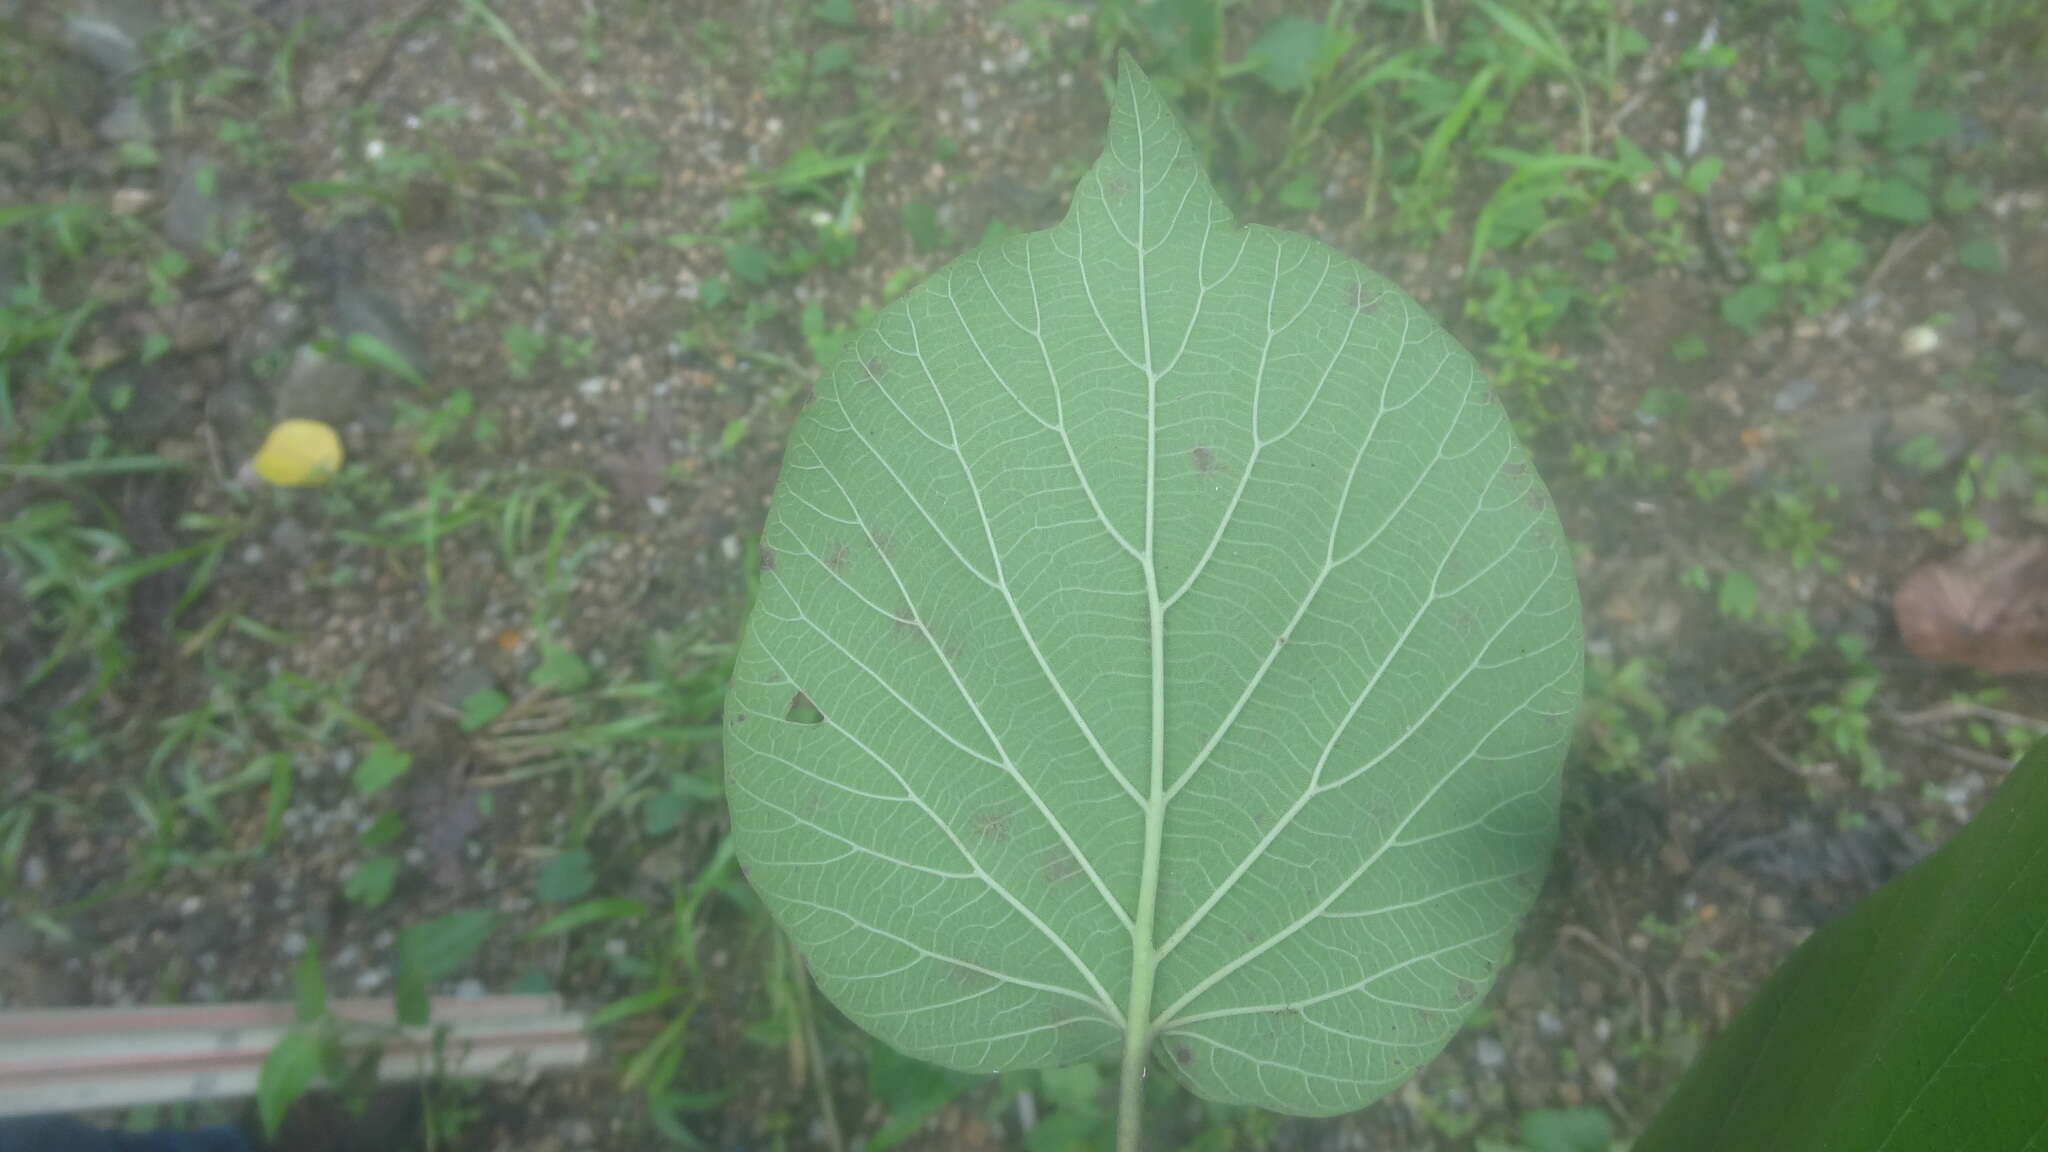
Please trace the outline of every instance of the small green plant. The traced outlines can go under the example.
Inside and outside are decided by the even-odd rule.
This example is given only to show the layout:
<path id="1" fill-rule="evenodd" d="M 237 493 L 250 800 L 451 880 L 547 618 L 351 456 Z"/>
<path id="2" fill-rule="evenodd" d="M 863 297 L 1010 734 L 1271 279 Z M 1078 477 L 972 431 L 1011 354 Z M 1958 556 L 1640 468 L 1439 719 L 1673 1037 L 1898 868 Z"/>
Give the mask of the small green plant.
<path id="1" fill-rule="evenodd" d="M 1480 269 L 1476 290 L 1468 300 L 1466 313 L 1483 324 L 1489 335 L 1483 349 L 1493 369 L 1494 386 L 1517 397 L 1516 409 L 1533 431 L 1551 423 L 1560 413 L 1554 386 L 1575 369 L 1575 361 L 1563 349 L 1562 338 L 1575 329 L 1596 323 L 1607 303 L 1606 297 L 1588 292 L 1579 280 L 1551 264 L 1537 264 L 1516 272 L 1492 265 Z"/>
<path id="2" fill-rule="evenodd" d="M 1779 174 L 1756 213 L 1739 253 L 1749 279 L 1722 300 L 1722 316 L 1737 328 L 1753 330 L 1782 311 L 1814 316 L 1838 305 L 1854 294 L 1870 254 L 1869 237 L 1887 227 L 1922 225 L 1939 213 L 1962 216 L 1976 208 L 1982 192 L 1965 177 L 1946 172 L 1942 148 L 1958 133 L 1959 118 L 1944 104 L 1955 88 L 1943 82 L 1942 54 L 1969 43 L 1997 18 L 1995 3 L 1900 4 L 1893 0 L 1799 0 L 1792 33 L 1805 77 L 1832 114 L 1803 121 L 1800 163 Z"/>
<path id="3" fill-rule="evenodd" d="M 490 939 L 497 925 L 494 912 L 467 909 L 406 927 L 398 938 L 395 959 L 397 1029 L 345 1019 L 331 1012 L 318 941 L 311 943 L 295 962 L 292 976 L 296 1022 L 266 1056 L 257 1083 L 257 1114 L 266 1133 L 274 1138 L 291 1106 L 308 1091 L 323 1086 L 360 1106 L 376 1085 L 383 1048 L 403 1030 L 430 1027 L 427 987 L 457 975 Z M 431 1048 L 434 1067 L 424 1070 L 430 1104 L 441 1111 L 433 1137 L 444 1138 L 462 1119 L 459 1091 L 444 1083 L 440 1070 L 442 1043 L 438 1039 Z"/>
<path id="4" fill-rule="evenodd" d="M 1760 494 L 1752 498 L 1743 519 L 1759 546 L 1769 552 L 1782 555 L 1799 571 L 1813 565 L 1830 574 L 1839 570 L 1840 560 L 1825 547 L 1835 528 L 1825 515 L 1825 505 L 1836 499 L 1831 485 L 1815 490 L 1781 490 Z"/>
<path id="5" fill-rule="evenodd" d="M 1810 707 L 1807 716 L 1827 751 L 1846 760 L 1855 767 L 1859 784 L 1873 790 L 1884 790 L 1897 784 L 1901 778 L 1887 764 L 1872 740 L 1873 720 L 1869 706 L 1882 684 L 1881 678 L 1872 673 L 1853 677 L 1845 682 L 1834 700 Z"/>

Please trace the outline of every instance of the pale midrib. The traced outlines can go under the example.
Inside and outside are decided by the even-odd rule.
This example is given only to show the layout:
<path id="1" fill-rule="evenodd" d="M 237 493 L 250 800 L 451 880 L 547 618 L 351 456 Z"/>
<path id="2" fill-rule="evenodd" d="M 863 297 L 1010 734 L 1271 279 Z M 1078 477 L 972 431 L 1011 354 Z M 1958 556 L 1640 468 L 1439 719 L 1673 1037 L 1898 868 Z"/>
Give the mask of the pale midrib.
<path id="1" fill-rule="evenodd" d="M 1124 1013 L 1126 1032 L 1120 1079 L 1118 1149 L 1134 1150 L 1138 1147 L 1142 1117 L 1142 1090 L 1153 1032 L 1149 1023 L 1157 964 L 1154 945 L 1156 909 L 1163 844 L 1163 826 L 1167 802 L 1164 767 L 1165 743 L 1164 608 L 1158 585 L 1155 540 L 1158 372 L 1154 369 L 1146 267 L 1146 204 L 1149 192 L 1146 176 L 1144 128 L 1137 86 L 1130 84 L 1132 115 L 1137 138 L 1137 221 L 1135 250 L 1138 307 L 1147 387 L 1146 451 L 1144 529 L 1141 562 L 1146 588 L 1150 658 L 1150 760 L 1138 904 L 1132 930 L 1132 966 L 1129 997 Z"/>

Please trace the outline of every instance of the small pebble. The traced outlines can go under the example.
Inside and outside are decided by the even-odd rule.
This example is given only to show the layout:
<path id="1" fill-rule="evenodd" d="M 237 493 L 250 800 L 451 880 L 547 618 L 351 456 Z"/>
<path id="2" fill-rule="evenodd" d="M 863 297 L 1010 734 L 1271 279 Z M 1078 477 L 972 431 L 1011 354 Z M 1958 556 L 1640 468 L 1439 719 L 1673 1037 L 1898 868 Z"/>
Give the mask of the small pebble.
<path id="1" fill-rule="evenodd" d="M 1492 1069 L 1498 1068 L 1506 1064 L 1507 1054 L 1505 1048 L 1498 1040 L 1492 1037 L 1482 1037 L 1476 1044 L 1476 1057 L 1482 1067 Z"/>
<path id="2" fill-rule="evenodd" d="M 728 534 L 720 542 L 720 551 L 723 558 L 729 563 L 737 560 L 741 557 L 742 547 L 739 538 L 735 535 Z"/>
<path id="3" fill-rule="evenodd" d="M 1941 339 L 1938 330 L 1928 325 L 1917 325 L 1906 330 L 1901 339 L 1901 347 L 1903 354 L 1909 357 L 1921 357 L 1931 354 L 1940 347 Z"/>

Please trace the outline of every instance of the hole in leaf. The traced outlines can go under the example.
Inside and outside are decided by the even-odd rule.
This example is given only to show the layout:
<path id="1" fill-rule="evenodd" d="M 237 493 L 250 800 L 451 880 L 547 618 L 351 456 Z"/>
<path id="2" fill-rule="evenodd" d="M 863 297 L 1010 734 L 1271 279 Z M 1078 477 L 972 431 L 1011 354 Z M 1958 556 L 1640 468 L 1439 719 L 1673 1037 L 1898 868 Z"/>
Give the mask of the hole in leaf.
<path id="1" fill-rule="evenodd" d="M 784 719 L 792 723 L 811 725 L 822 723 L 824 719 L 822 712 L 817 708 L 805 693 L 800 691 L 793 695 L 785 712 Z"/>

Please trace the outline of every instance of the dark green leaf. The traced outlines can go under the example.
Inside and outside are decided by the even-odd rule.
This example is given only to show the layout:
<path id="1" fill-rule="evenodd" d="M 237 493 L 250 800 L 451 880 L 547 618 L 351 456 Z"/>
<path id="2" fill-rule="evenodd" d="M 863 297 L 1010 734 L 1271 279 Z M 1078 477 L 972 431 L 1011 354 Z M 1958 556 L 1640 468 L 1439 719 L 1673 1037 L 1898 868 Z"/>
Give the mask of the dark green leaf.
<path id="1" fill-rule="evenodd" d="M 1796 1152 L 1861 1149 L 2018 1149 L 2035 1146 L 2048 1126 L 2048 1028 L 2048 826 L 2048 743 L 2041 744 L 2012 773 L 1981 814 L 1944 846 L 1804 943 L 1697 1063 L 1634 1152 L 1722 1152 L 1731 1148 Z"/>
<path id="2" fill-rule="evenodd" d="M 1824 162 L 1829 155 L 1830 147 L 1826 127 L 1818 120 L 1808 116 L 1802 123 L 1802 140 L 1805 159 L 1810 163 L 1818 164 Z"/>
<path id="3" fill-rule="evenodd" d="M 758 245 L 746 242 L 735 242 L 727 245 L 725 254 L 729 270 L 742 282 L 755 287 L 767 284 L 773 272 L 773 255 Z"/>
<path id="4" fill-rule="evenodd" d="M 1722 315 L 1730 324 L 1745 331 L 1753 331 L 1778 308 L 1782 291 L 1775 285 L 1759 280 L 1751 280 L 1723 298 L 1721 306 Z"/>
<path id="5" fill-rule="evenodd" d="M 717 800 L 721 794 L 715 784 L 693 775 L 679 774 L 671 779 L 668 789 L 649 798 L 642 807 L 641 822 L 643 834 L 652 837 L 665 835 L 674 829 L 689 810 L 698 804 Z"/>
<path id="6" fill-rule="evenodd" d="M 410 768 L 410 757 L 386 742 L 373 746 L 355 768 L 352 779 L 354 787 L 358 794 L 365 797 L 372 796 L 384 790 L 403 776 Z"/>
<path id="7" fill-rule="evenodd" d="M 1717 610 L 1723 617 L 1744 621 L 1754 620 L 1756 612 L 1757 589 L 1753 579 L 1744 571 L 1732 570 L 1723 575 L 1717 597 Z"/>
<path id="8" fill-rule="evenodd" d="M 425 380 L 416 367 L 395 349 L 370 333 L 357 331 L 349 334 L 345 342 L 346 355 L 352 360 L 388 373 L 416 386 L 425 386 Z"/>
<path id="9" fill-rule="evenodd" d="M 1942 211 L 1952 214 L 1962 214 L 1970 211 L 1981 202 L 1983 190 L 1980 185 L 1960 175 L 1953 176 L 1944 184 L 1941 195 Z"/>
<path id="10" fill-rule="evenodd" d="M 1323 49 L 1325 29 L 1322 23 L 1298 15 L 1280 16 L 1268 24 L 1251 45 L 1250 55 L 1257 65 L 1256 75 L 1279 93 L 1295 93 L 1305 88 L 1313 77 Z"/>
<path id="11" fill-rule="evenodd" d="M 967 1075 L 901 1055 L 882 1043 L 869 1045 L 868 1082 L 871 1094 L 884 1106 L 886 1118 L 881 1130 L 867 1141 L 869 1152 L 886 1152 L 917 1132 L 923 1121 L 972 1088 L 986 1082 L 986 1078 Z"/>
<path id="12" fill-rule="evenodd" d="M 326 985 L 321 971 L 319 941 L 310 942 L 295 964 L 293 972 L 295 1018 L 301 1025 L 316 1020 L 325 1014 L 327 1001 Z"/>
<path id="13" fill-rule="evenodd" d="M 538 873 L 537 892 L 541 900 L 552 903 L 564 903 L 577 900 L 588 894 L 594 885 L 595 879 L 591 858 L 587 851 L 577 850 L 557 854 L 543 863 Z"/>
<path id="14" fill-rule="evenodd" d="M 1613 1139 L 1613 1124 L 1605 1112 L 1593 1107 L 1567 1110 L 1537 1109 L 1523 1113 L 1520 1120 L 1522 1140 L 1528 1152 L 1609 1152 Z"/>
<path id="15" fill-rule="evenodd" d="M 378 849 L 390 844 L 402 834 L 405 828 L 405 821 L 395 812 L 387 810 L 379 814 L 372 824 L 359 835 L 358 842 L 363 848 Z"/>
<path id="16" fill-rule="evenodd" d="M 1911 107 L 1894 114 L 1890 119 L 1886 139 L 1887 148 L 1895 152 L 1914 150 L 1943 139 L 1956 131 L 1958 127 L 1956 119 L 1945 110 L 1923 107 Z"/>
<path id="17" fill-rule="evenodd" d="M 398 857 L 387 855 L 378 855 L 363 861 L 352 871 L 344 886 L 344 895 L 350 900 L 366 908 L 377 908 L 387 900 L 394 889 L 401 863 Z"/>
<path id="18" fill-rule="evenodd" d="M 586 902 L 562 912 L 529 934 L 531 938 L 541 938 L 573 931 L 592 924 L 615 919 L 630 919 L 645 916 L 649 911 L 646 905 L 638 901 L 625 898 L 611 898 Z"/>
<path id="19" fill-rule="evenodd" d="M 426 990 L 429 985 L 450 978 L 462 969 L 489 938 L 496 926 L 496 912 L 486 909 L 474 909 L 455 912 L 403 929 L 398 940 L 398 974 L 395 981 L 401 1021 L 411 1027 L 427 1022 L 428 1006 Z"/>
<path id="20" fill-rule="evenodd" d="M 396 1010 L 399 1021 L 403 1026 L 416 1028 L 426 1026 L 430 1021 L 430 1002 L 426 985 L 417 968 L 406 965 L 402 958 L 394 982 L 394 997 Z"/>
<path id="21" fill-rule="evenodd" d="M 1978 272 L 1995 272 L 2002 268 L 2004 261 L 2003 254 L 1996 241 L 1988 237 L 1979 236 L 1966 241 L 1959 247 L 1958 258 L 1964 267 Z"/>
<path id="22" fill-rule="evenodd" d="M 1870 214 L 1905 223 L 1918 223 L 1926 221 L 1932 214 L 1932 205 L 1926 193 L 1912 184 L 1897 178 L 1882 178 L 1864 186 L 1858 197 L 1858 205 Z"/>
<path id="23" fill-rule="evenodd" d="M 503 693 L 494 688 L 483 688 L 471 693 L 463 699 L 460 710 L 460 726 L 464 732 L 475 732 L 487 726 L 509 707 L 510 701 Z"/>
<path id="24" fill-rule="evenodd" d="M 549 639 L 542 641 L 542 658 L 529 677 L 529 682 L 533 687 L 561 693 L 577 692 L 588 686 L 592 678 L 591 669 L 573 650 L 557 641 Z"/>
<path id="25" fill-rule="evenodd" d="M 823 77 L 832 75 L 849 70 L 853 61 L 853 50 L 851 45 L 844 41 L 834 41 L 821 46 L 812 55 L 812 70 L 814 75 Z"/>
<path id="26" fill-rule="evenodd" d="M 322 1065 L 322 1039 L 316 1031 L 309 1029 L 294 1029 L 283 1036 L 264 1059 L 257 1086 L 257 1101 L 259 1116 L 266 1134 L 275 1136 L 287 1112 L 296 1100 L 320 1078 Z"/>
<path id="27" fill-rule="evenodd" d="M 931 251 L 944 247 L 947 242 L 945 231 L 940 225 L 935 211 L 930 204 L 922 200 L 913 200 L 905 203 L 901 212 L 903 224 L 916 247 L 921 251 Z"/>
<path id="28" fill-rule="evenodd" d="M 1304 173 L 1287 182 L 1279 191 L 1278 199 L 1284 207 L 1301 212 L 1313 211 L 1322 205 L 1322 197 L 1318 181 L 1313 174 Z"/>

